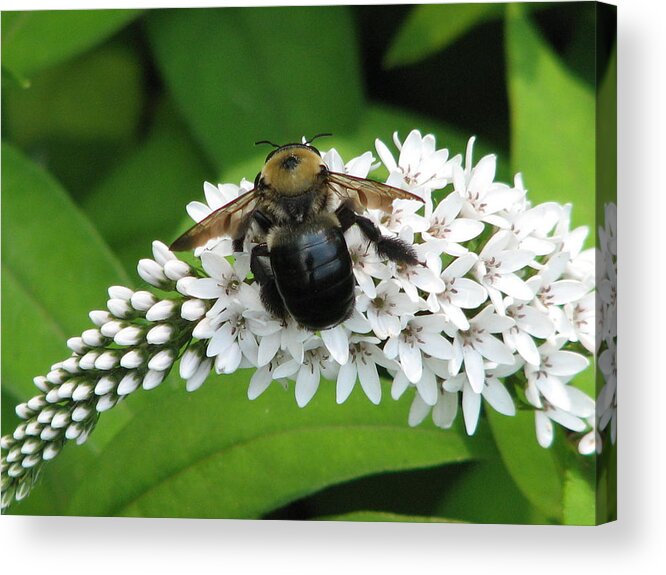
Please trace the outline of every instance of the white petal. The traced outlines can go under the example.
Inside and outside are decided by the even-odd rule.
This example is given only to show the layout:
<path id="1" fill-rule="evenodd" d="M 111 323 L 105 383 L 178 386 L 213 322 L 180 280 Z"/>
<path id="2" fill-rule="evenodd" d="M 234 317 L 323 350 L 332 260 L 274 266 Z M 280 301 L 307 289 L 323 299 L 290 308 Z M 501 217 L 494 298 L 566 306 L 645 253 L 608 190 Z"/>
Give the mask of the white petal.
<path id="1" fill-rule="evenodd" d="M 538 443 L 544 448 L 548 448 L 552 444 L 553 438 L 553 428 L 551 420 L 541 411 L 535 411 L 535 424 Z"/>
<path id="2" fill-rule="evenodd" d="M 586 425 L 584 421 L 560 409 L 553 409 L 548 411 L 548 415 L 552 420 L 573 431 L 580 432 L 586 430 Z"/>
<path id="3" fill-rule="evenodd" d="M 418 393 L 414 395 L 414 399 L 411 405 L 408 418 L 408 424 L 413 427 L 419 424 L 423 421 L 430 411 L 431 407 L 422 400 L 421 396 Z"/>
<path id="4" fill-rule="evenodd" d="M 481 400 L 481 394 L 474 392 L 470 386 L 466 386 L 463 393 L 462 406 L 466 431 L 468 435 L 473 435 L 476 429 L 480 412 Z"/>
<path id="5" fill-rule="evenodd" d="M 224 290 L 219 285 L 218 280 L 210 278 L 200 278 L 191 283 L 188 287 L 188 295 L 198 298 L 207 299 L 214 299 L 219 297 L 224 294 Z"/>
<path id="6" fill-rule="evenodd" d="M 569 351 L 558 351 L 549 354 L 545 363 L 545 367 L 549 374 L 557 376 L 572 376 L 582 371 L 588 367 L 589 361 L 583 355 Z"/>
<path id="7" fill-rule="evenodd" d="M 447 291 L 452 303 L 459 307 L 467 309 L 472 309 L 478 307 L 487 299 L 487 292 L 482 286 L 474 281 L 467 278 L 458 278 L 452 283 L 451 287 Z"/>
<path id="8" fill-rule="evenodd" d="M 516 349 L 523 359 L 537 368 L 541 362 L 541 357 L 537 348 L 536 344 L 531 336 L 525 332 L 512 330 L 510 333 Z"/>
<path id="9" fill-rule="evenodd" d="M 436 404 L 438 397 L 437 381 L 435 375 L 428 369 L 424 369 L 421 376 L 418 381 L 415 382 L 418 392 L 426 404 L 433 406 Z"/>
<path id="10" fill-rule="evenodd" d="M 361 386 L 369 400 L 376 405 L 380 403 L 381 397 L 381 388 L 380 381 L 375 362 L 362 360 L 357 362 L 358 376 Z"/>
<path id="11" fill-rule="evenodd" d="M 457 414 L 458 404 L 458 394 L 454 393 L 444 392 L 439 398 L 438 402 L 433 408 L 432 416 L 434 424 L 439 427 L 446 429 L 450 428 Z"/>
<path id="12" fill-rule="evenodd" d="M 513 273 L 508 273 L 495 278 L 492 283 L 493 287 L 512 297 L 517 300 L 524 301 L 530 301 L 534 298 L 534 294 L 528 285 L 521 279 Z"/>
<path id="13" fill-rule="evenodd" d="M 422 358 L 420 349 L 413 345 L 400 341 L 398 347 L 400 362 L 404 372 L 410 382 L 414 383 L 418 382 L 422 374 Z"/>
<path id="14" fill-rule="evenodd" d="M 349 358 L 349 342 L 346 329 L 341 325 L 339 325 L 333 328 L 321 331 L 320 333 L 322 340 L 334 359 L 341 365 L 346 364 Z"/>
<path id="15" fill-rule="evenodd" d="M 260 338 L 257 359 L 258 366 L 263 366 L 269 363 L 273 359 L 280 348 L 281 336 L 279 332 L 274 333 Z"/>
<path id="16" fill-rule="evenodd" d="M 485 377 L 485 371 L 482 357 L 477 350 L 469 346 L 463 346 L 462 349 L 466 373 L 470 384 L 475 393 L 481 393 L 483 389 Z"/>
<path id="17" fill-rule="evenodd" d="M 352 391 L 356 382 L 357 374 L 356 362 L 350 361 L 349 362 L 341 366 L 337 377 L 336 396 L 336 400 L 338 404 L 344 403 Z"/>
<path id="18" fill-rule="evenodd" d="M 558 378 L 545 374 L 540 374 L 535 380 L 536 385 L 541 394 L 554 406 L 566 410 L 570 408 L 571 401 L 564 384 Z"/>
<path id="19" fill-rule="evenodd" d="M 296 379 L 295 394 L 296 400 L 299 407 L 304 407 L 312 398 L 318 389 L 320 378 L 319 369 L 316 365 L 307 364 L 301 366 Z"/>
<path id="20" fill-rule="evenodd" d="M 483 392 L 484 399 L 498 412 L 504 415 L 511 416 L 515 415 L 516 409 L 510 394 L 506 388 L 495 378 L 490 378 L 486 381 L 486 385 Z"/>
<path id="21" fill-rule="evenodd" d="M 514 359 L 513 354 L 506 344 L 503 343 L 495 337 L 487 334 L 481 334 L 474 341 L 474 347 L 487 359 L 494 362 L 502 364 L 514 364 Z"/>

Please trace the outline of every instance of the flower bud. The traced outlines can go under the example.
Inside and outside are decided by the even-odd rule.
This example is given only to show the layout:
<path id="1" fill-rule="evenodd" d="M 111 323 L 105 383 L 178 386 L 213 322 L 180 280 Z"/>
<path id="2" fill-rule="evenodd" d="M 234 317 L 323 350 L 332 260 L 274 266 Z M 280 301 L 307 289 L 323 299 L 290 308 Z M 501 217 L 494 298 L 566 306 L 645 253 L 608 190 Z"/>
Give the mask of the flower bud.
<path id="1" fill-rule="evenodd" d="M 116 320 L 111 320 L 102 325 L 100 329 L 101 334 L 107 337 L 113 338 L 120 330 L 124 328 L 126 324 L 120 321 Z"/>
<path id="2" fill-rule="evenodd" d="M 111 376 L 102 376 L 99 380 L 94 389 L 95 394 L 99 396 L 103 396 L 114 390 L 117 384 L 117 380 Z"/>
<path id="3" fill-rule="evenodd" d="M 129 317 L 132 313 L 132 308 L 129 302 L 125 300 L 117 298 L 112 298 L 107 301 L 107 306 L 112 315 L 117 318 L 125 318 Z"/>
<path id="4" fill-rule="evenodd" d="M 105 338 L 99 329 L 89 329 L 82 332 L 81 338 L 85 345 L 91 347 L 97 347 L 102 346 L 105 342 Z"/>
<path id="5" fill-rule="evenodd" d="M 120 360 L 120 365 L 127 369 L 134 369 L 140 367 L 145 361 L 145 357 L 144 353 L 138 350 L 134 349 L 124 354 Z"/>
<path id="6" fill-rule="evenodd" d="M 104 324 L 114 319 L 109 312 L 105 310 L 94 310 L 89 313 L 90 320 L 97 326 L 100 327 Z"/>
<path id="7" fill-rule="evenodd" d="M 119 345 L 124 346 L 129 346 L 136 345 L 143 339 L 143 329 L 137 326 L 131 325 L 120 330 L 114 337 L 114 342 Z"/>
<path id="8" fill-rule="evenodd" d="M 129 301 L 132 297 L 134 293 L 131 289 L 124 286 L 111 286 L 108 290 L 108 294 L 110 299 L 120 299 L 125 301 Z"/>
<path id="9" fill-rule="evenodd" d="M 134 293 L 131 299 L 131 305 L 135 310 L 144 312 L 151 308 L 157 301 L 157 298 L 151 293 L 147 291 L 143 290 Z"/>
<path id="10" fill-rule="evenodd" d="M 175 259 L 165 262 L 164 267 L 164 272 L 166 277 L 174 281 L 177 281 L 185 277 L 188 277 L 192 275 L 192 269 L 187 263 L 180 260 Z"/>
<path id="11" fill-rule="evenodd" d="M 152 244 L 152 249 L 154 258 L 159 265 L 163 266 L 169 261 L 177 259 L 175 255 L 169 249 L 164 243 L 156 240 Z"/>
<path id="12" fill-rule="evenodd" d="M 159 288 L 162 288 L 168 285 L 169 281 L 167 277 L 164 274 L 162 267 L 156 261 L 149 259 L 141 259 L 138 264 L 137 271 L 140 277 L 149 284 Z"/>
<path id="13" fill-rule="evenodd" d="M 116 391 L 118 395 L 126 395 L 131 393 L 137 389 L 141 381 L 138 375 L 134 372 L 130 372 L 123 377 L 119 382 L 118 387 Z"/>
<path id="14" fill-rule="evenodd" d="M 99 412 L 103 412 L 108 410 L 115 406 L 118 400 L 118 398 L 115 394 L 111 393 L 100 397 L 96 405 L 96 410 Z"/>
<path id="15" fill-rule="evenodd" d="M 149 344 L 160 345 L 167 343 L 171 337 L 173 330 L 171 326 L 163 324 L 159 324 L 151 329 L 146 336 L 146 340 Z"/>
<path id="16" fill-rule="evenodd" d="M 172 350 L 162 350 L 153 356 L 148 363 L 148 369 L 156 371 L 164 371 L 171 367 L 173 363 L 174 359 L 174 354 Z"/>
<path id="17" fill-rule="evenodd" d="M 80 355 L 82 355 L 88 350 L 88 346 L 84 341 L 82 337 L 72 337 L 67 340 L 67 347 L 74 352 Z"/>
<path id="18" fill-rule="evenodd" d="M 197 278 L 190 276 L 186 276 L 188 277 L 184 277 L 177 281 L 176 286 L 176 290 L 180 293 L 184 295 L 189 295 L 189 289 L 193 283 L 197 281 Z"/>
<path id="19" fill-rule="evenodd" d="M 164 380 L 166 375 L 166 371 L 161 371 L 149 370 L 144 377 L 142 384 L 143 389 L 148 390 L 152 389 L 160 385 Z"/>
<path id="20" fill-rule="evenodd" d="M 176 302 L 169 300 L 162 300 L 153 305 L 146 313 L 146 319 L 150 321 L 162 321 L 167 319 L 172 316 L 176 308 Z"/>
<path id="21" fill-rule="evenodd" d="M 198 299 L 191 299 L 184 302 L 181 307 L 181 317 L 189 321 L 196 321 L 205 315 L 207 309 L 206 305 L 202 300 Z"/>
<path id="22" fill-rule="evenodd" d="M 75 374 L 79 372 L 79 357 L 71 357 L 62 362 L 62 368 L 71 374 Z"/>
<path id="23" fill-rule="evenodd" d="M 47 444 L 42 453 L 42 458 L 46 461 L 50 460 L 57 456 L 60 451 L 62 447 L 62 444 L 58 442 L 54 442 Z M 17 497 L 18 500 L 18 494 Z"/>
<path id="24" fill-rule="evenodd" d="M 51 441 L 58 437 L 61 433 L 61 429 L 56 429 L 49 425 L 46 425 L 40 434 L 40 438 L 44 441 Z"/>
<path id="25" fill-rule="evenodd" d="M 114 368 L 118 365 L 119 359 L 118 354 L 113 351 L 106 351 L 98 356 L 95 362 L 95 368 L 99 370 L 106 371 Z"/>

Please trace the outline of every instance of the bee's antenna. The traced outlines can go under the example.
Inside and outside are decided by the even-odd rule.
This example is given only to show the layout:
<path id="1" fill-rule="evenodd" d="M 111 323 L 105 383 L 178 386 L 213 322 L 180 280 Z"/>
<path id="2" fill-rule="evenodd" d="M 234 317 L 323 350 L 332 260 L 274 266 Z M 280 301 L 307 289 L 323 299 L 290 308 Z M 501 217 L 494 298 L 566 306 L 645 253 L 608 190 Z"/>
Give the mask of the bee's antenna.
<path id="1" fill-rule="evenodd" d="M 310 144 L 316 139 L 322 137 L 330 137 L 334 135 L 331 133 L 320 133 L 318 134 L 317 134 L 308 140 L 307 139 L 306 144 Z"/>
<path id="2" fill-rule="evenodd" d="M 255 142 L 255 145 L 259 145 L 266 144 L 270 145 L 277 149 L 278 148 L 282 147 L 278 145 L 271 142 L 267 140 L 261 140 L 263 141 L 259 141 Z"/>

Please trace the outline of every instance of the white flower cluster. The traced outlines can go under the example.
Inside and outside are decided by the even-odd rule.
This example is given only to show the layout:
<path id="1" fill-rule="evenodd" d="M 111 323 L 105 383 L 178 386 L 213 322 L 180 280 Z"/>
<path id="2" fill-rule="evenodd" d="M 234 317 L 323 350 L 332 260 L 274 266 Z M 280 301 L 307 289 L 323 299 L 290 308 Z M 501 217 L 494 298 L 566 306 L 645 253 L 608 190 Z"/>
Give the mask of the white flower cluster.
<path id="1" fill-rule="evenodd" d="M 512 186 L 495 182 L 496 157 L 489 155 L 472 165 L 473 138 L 469 143 L 465 162 L 436 147 L 434 137 L 413 130 L 402 144 L 395 135 L 398 160 L 383 142 L 376 140 L 376 152 L 389 173 L 386 183 L 418 194 L 426 202 L 395 200 L 391 214 L 372 209 L 367 214 L 386 235 L 397 236 L 414 246 L 421 265 L 407 266 L 381 260 L 356 227 L 345 232 L 357 285 L 355 315 L 339 326 L 313 334 L 290 321 L 283 325 L 262 308 L 257 284 L 248 282 L 250 241 L 244 254 L 232 254 L 230 239 L 211 240 L 199 257 L 208 277 L 193 281 L 187 294 L 214 303 L 193 334 L 201 340 L 187 374 L 198 365 L 213 365 L 218 373 L 229 373 L 242 366 L 255 368 L 247 394 L 253 400 L 275 380 L 286 386 L 289 379 L 295 382 L 295 399 L 303 407 L 314 397 L 323 377 L 336 382 L 338 403 L 347 399 L 357 382 L 373 404 L 381 401 L 380 370 L 385 370 L 393 379 L 391 395 L 396 400 L 410 387 L 417 388 L 408 421 L 414 426 L 430 412 L 436 425 L 450 428 L 461 404 L 467 433 L 475 432 L 483 399 L 498 412 L 512 416 L 517 387 L 535 411 L 537 439 L 546 448 L 553 440 L 553 421 L 574 432 L 587 431 L 593 421 L 595 402 L 569 382 L 589 365 L 586 352 L 595 352 L 594 250 L 582 250 L 587 228 L 570 229 L 571 206 L 552 202 L 531 206 L 519 175 Z M 245 180 L 240 187 L 204 185 L 208 206 L 193 202 L 187 210 L 197 221 L 250 187 Z M 365 178 L 374 164 L 371 151 L 345 164 L 334 148 L 323 155 L 330 170 Z M 580 452 L 590 452 L 590 438 L 581 443 Z"/>
<path id="2" fill-rule="evenodd" d="M 527 402 L 535 412 L 537 441 L 545 448 L 553 442 L 554 422 L 575 433 L 587 432 L 579 443 L 580 453 L 592 453 L 599 448 L 594 401 L 571 383 L 589 365 L 587 357 L 596 351 L 594 250 L 583 250 L 587 228 L 570 229 L 571 206 L 550 202 L 531 206 L 519 174 L 511 185 L 495 182 L 496 157 L 488 155 L 473 166 L 471 138 L 465 160 L 436 147 L 435 137 L 412 131 L 402 143 L 394 136 L 398 159 L 383 142 L 376 140 L 376 152 L 388 173 L 387 184 L 413 192 L 425 201 L 395 200 L 391 214 L 371 209 L 366 215 L 387 235 L 398 237 L 413 246 L 420 263 L 408 266 L 381 259 L 355 225 L 345 233 L 356 281 L 356 305 L 351 317 L 336 327 L 315 333 L 271 316 L 262 305 L 257 284 L 250 276 L 249 252 L 258 238 L 248 237 L 243 253 L 233 253 L 231 239 L 219 237 L 195 251 L 203 270 L 195 270 L 158 241 L 153 244 L 154 259 L 140 260 L 137 272 L 146 283 L 167 293 L 167 298 L 118 286 L 110 288 L 107 309 L 89 314 L 95 326 L 67 342 L 73 354 L 34 382 L 41 393 L 15 409 L 23 421 L 12 435 L 2 437 L 2 507 L 26 496 L 35 482 L 44 461 L 54 458 L 67 440 L 86 441 L 100 414 L 140 387 L 150 389 L 159 386 L 179 357 L 179 372 L 190 392 L 201 386 L 211 371 L 226 375 L 240 368 L 253 368 L 248 397 L 257 398 L 274 380 L 286 388 L 292 380 L 297 404 L 303 407 L 312 399 L 324 379 L 335 382 L 338 404 L 348 399 L 357 382 L 372 404 L 381 401 L 380 373 L 392 379 L 391 396 L 396 400 L 412 387 L 415 391 L 408 422 L 415 426 L 431 412 L 435 425 L 450 428 L 460 408 L 468 434 L 474 434 L 483 401 L 501 414 L 514 415 L 516 401 Z M 601 246 L 612 255 L 606 282 L 601 280 L 605 348 L 599 363 L 609 382 L 599 400 L 603 414 L 598 426 L 614 425 L 615 381 L 608 374 L 614 371 L 614 248 L 614 226 Z M 240 186 L 204 184 L 206 203 L 192 202 L 187 209 L 196 222 L 253 187 L 244 179 Z M 323 156 L 330 170 L 364 178 L 378 165 L 369 151 L 345 164 L 334 148 Z"/>
<path id="3" fill-rule="evenodd" d="M 153 258 L 139 261 L 138 274 L 151 286 L 173 292 L 168 299 L 160 299 L 147 290 L 135 291 L 123 286 L 112 286 L 108 291 L 107 310 L 93 310 L 89 315 L 94 326 L 66 342 L 72 356 L 53 365 L 47 375 L 35 377 L 34 382 L 40 393 L 15 409 L 22 421 L 11 435 L 3 436 L 0 443 L 3 453 L 1 463 L 2 509 L 13 501 L 25 498 L 37 479 L 44 462 L 53 459 L 61 450 L 66 441 L 74 440 L 79 444 L 85 442 L 97 423 L 99 414 L 110 409 L 138 389 L 154 389 L 164 381 L 181 351 L 191 341 L 193 328 L 209 309 L 206 302 L 184 295 L 187 286 L 196 280 L 195 271 L 186 263 L 176 258 L 162 242 L 153 242 Z M 188 385 L 207 376 L 209 372 L 192 374 L 188 379 Z"/>
<path id="4" fill-rule="evenodd" d="M 610 426 L 610 442 L 615 445 L 617 434 L 617 422 L 616 418 L 617 402 L 617 366 L 616 362 L 617 348 L 617 207 L 615 203 L 607 203 L 604 212 L 604 227 L 599 226 L 598 231 L 599 244 L 598 249 L 597 287 L 598 295 L 598 322 L 597 327 L 599 331 L 598 343 L 599 347 L 598 368 L 605 382 L 598 395 L 596 409 L 598 430 L 604 430 Z M 600 435 L 596 435 L 597 452 L 601 451 Z"/>

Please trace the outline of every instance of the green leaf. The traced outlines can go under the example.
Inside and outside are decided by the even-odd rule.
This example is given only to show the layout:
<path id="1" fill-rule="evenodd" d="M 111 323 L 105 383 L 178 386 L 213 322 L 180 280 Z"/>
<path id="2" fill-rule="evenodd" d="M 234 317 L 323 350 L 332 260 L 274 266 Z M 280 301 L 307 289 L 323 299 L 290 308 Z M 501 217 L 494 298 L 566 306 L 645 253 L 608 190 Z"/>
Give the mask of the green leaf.
<path id="1" fill-rule="evenodd" d="M 548 518 L 534 508 L 518 488 L 499 457 L 469 464 L 444 491 L 440 502 L 434 514 L 471 523 L 498 524 L 539 524 L 548 523 Z"/>
<path id="2" fill-rule="evenodd" d="M 2 378 L 3 394 L 14 402 L 26 400 L 39 392 L 31 385 L 33 377 L 47 372 L 53 362 L 69 356 L 71 352 L 65 347 L 65 338 L 79 333 L 90 326 L 88 311 L 104 306 L 107 286 L 128 281 L 118 263 L 90 224 L 73 204 L 59 184 L 11 145 L 2 144 L 2 179 L 3 199 L 2 222 L 2 303 L 3 309 L 2 338 Z M 57 461 L 48 466 L 32 496 L 28 500 L 13 507 L 11 513 L 61 514 L 80 479 L 82 470 L 92 467 L 95 454 L 129 417 L 129 411 L 124 404 L 109 414 L 84 446 L 72 449 L 67 448 Z"/>
<path id="3" fill-rule="evenodd" d="M 412 64 L 419 61 L 448 46 L 476 26 L 491 19 L 498 17 L 503 13 L 504 7 L 500 4 L 427 4 L 414 6 L 411 10 L 406 20 L 393 40 L 385 58 L 385 67 L 390 68 Z"/>
<path id="4" fill-rule="evenodd" d="M 371 522 L 390 522 L 413 523 L 459 523 L 459 521 L 439 517 L 417 516 L 404 515 L 386 512 L 376 511 L 358 511 L 339 515 L 324 516 L 316 518 L 315 520 L 330 521 Z"/>
<path id="5" fill-rule="evenodd" d="M 565 524 L 574 525 L 596 525 L 596 494 L 593 473 L 584 474 L 582 470 L 572 466 L 565 471 L 564 480 L 563 503 L 563 516 Z M 594 467 L 590 465 L 592 473 L 594 471 Z"/>
<path id="6" fill-rule="evenodd" d="M 128 283 L 128 278 L 99 235 L 55 180 L 11 145 L 2 144 L 2 176 L 3 198 L 2 223 L 2 262 L 25 291 L 45 309 L 63 333 L 70 337 L 89 327 L 88 312 L 105 304 L 107 287 L 115 283 Z M 44 369 L 45 363 L 38 359 L 38 370 Z"/>
<path id="7" fill-rule="evenodd" d="M 139 259 L 149 256 L 152 240 L 159 239 L 167 243 L 175 239 L 174 230 L 182 219 L 187 202 L 203 197 L 202 187 L 205 180 L 211 177 L 211 172 L 172 109 L 169 105 L 158 115 L 161 119 L 140 147 L 124 161 L 83 199 L 83 208 L 114 251 L 133 274 Z"/>
<path id="8" fill-rule="evenodd" d="M 140 62 L 137 55 L 125 45 L 115 44 L 85 55 L 73 61 L 45 71 L 32 78 L 31 89 L 9 89 L 6 94 L 7 129 L 16 143 L 23 147 L 37 144 L 55 138 L 64 138 L 89 140 L 127 140 L 136 130 L 142 106 L 142 79 Z"/>
<path id="9" fill-rule="evenodd" d="M 45 371 L 50 365 L 62 359 L 65 352 L 64 345 L 66 336 L 60 325 L 56 322 L 46 309 L 41 306 L 18 281 L 12 271 L 2 264 L 2 355 L 4 359 L 2 363 L 2 382 L 3 390 L 10 391 L 13 396 L 23 401 L 38 392 L 31 381 L 40 372 L 35 372 L 37 361 Z"/>
<path id="10" fill-rule="evenodd" d="M 506 468 L 518 487 L 532 504 L 550 519 L 560 522 L 562 515 L 562 479 L 560 469 L 553 451 L 541 447 L 537 442 L 534 426 L 534 415 L 532 411 L 520 411 L 513 417 L 507 417 L 488 409 L 487 414 L 492 434 Z"/>
<path id="11" fill-rule="evenodd" d="M 573 222 L 577 225 L 584 224 L 593 225 L 595 202 L 595 104 L 593 92 L 585 83 L 570 72 L 540 36 L 526 17 L 521 4 L 516 3 L 507 5 L 506 41 L 508 72 L 508 84 L 511 112 L 512 167 L 521 171 L 533 202 L 554 201 L 574 203 Z"/>
<path id="12" fill-rule="evenodd" d="M 303 410 L 296 406 L 292 394 L 275 385 L 253 403 L 247 399 L 247 372 L 228 376 L 212 376 L 201 390 L 189 395 L 178 389 L 147 408 L 109 445 L 81 488 L 70 509 L 70 514 L 178 517 L 257 517 L 332 484 L 373 473 L 438 465 L 444 462 L 457 462 L 483 456 L 485 446 L 481 442 L 467 441 L 463 432 L 443 431 L 430 427 L 411 429 L 405 423 L 409 398 L 394 402 L 387 398 L 381 407 L 372 406 L 357 388 L 345 405 L 335 405 L 334 384 L 323 382 L 315 399 Z"/>
<path id="13" fill-rule="evenodd" d="M 290 7 L 282 8 L 165 10 L 152 12 L 148 19 L 149 38 L 159 67 L 168 87 L 197 138 L 220 171 L 252 153 L 253 143 L 258 140 L 269 139 L 278 143 L 290 142 L 322 132 L 331 131 L 337 134 L 352 131 L 362 114 L 362 97 L 356 37 L 349 9 L 343 6 L 332 7 Z"/>
<path id="14" fill-rule="evenodd" d="M 15 74 L 24 77 L 29 77 L 41 70 L 57 64 L 85 51 L 100 43 L 125 26 L 141 14 L 142 10 L 62 10 L 58 11 L 2 12 L 2 63 Z"/>

